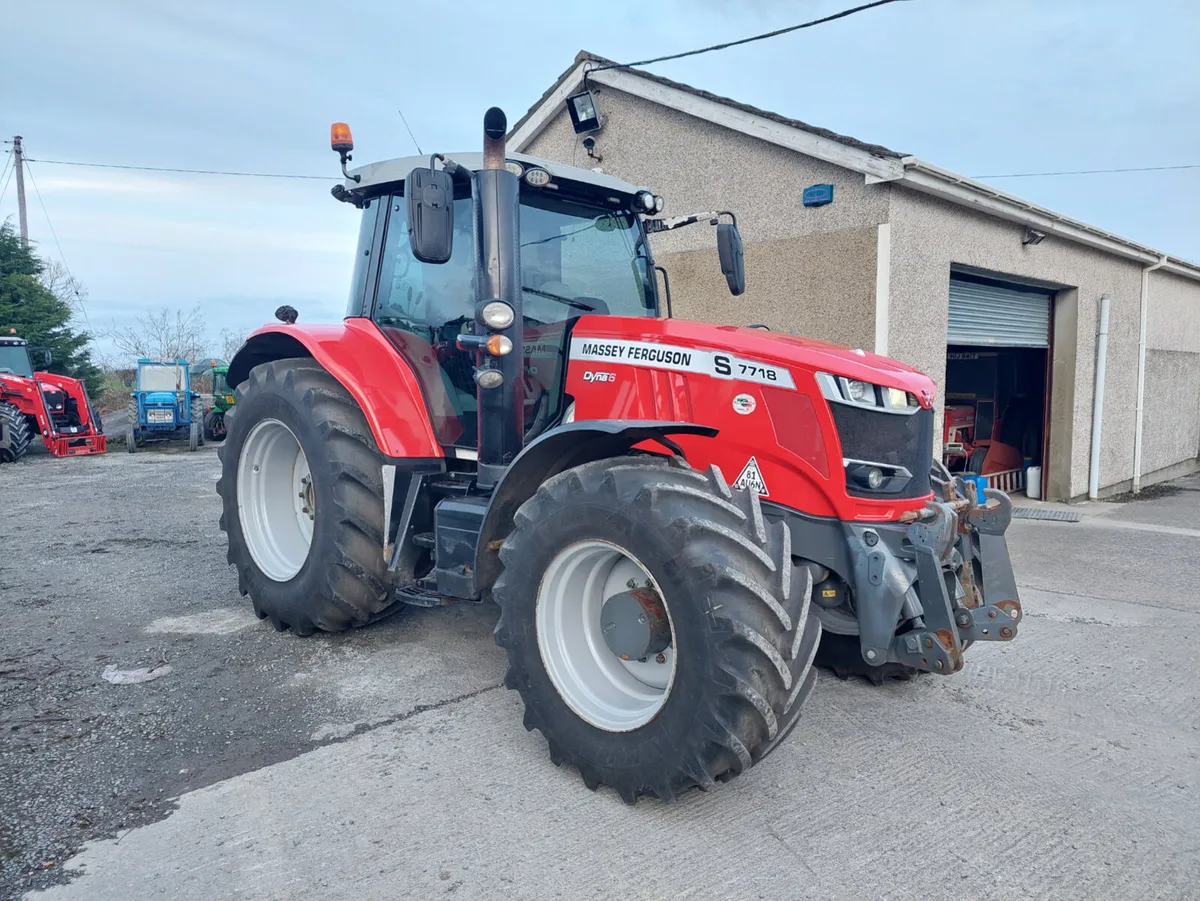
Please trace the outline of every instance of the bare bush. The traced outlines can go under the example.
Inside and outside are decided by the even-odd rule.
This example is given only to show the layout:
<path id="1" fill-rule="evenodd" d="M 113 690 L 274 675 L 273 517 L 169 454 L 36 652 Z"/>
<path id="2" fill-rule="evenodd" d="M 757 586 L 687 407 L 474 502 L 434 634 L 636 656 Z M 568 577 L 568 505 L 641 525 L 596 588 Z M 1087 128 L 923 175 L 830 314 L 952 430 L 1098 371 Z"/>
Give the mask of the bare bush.
<path id="1" fill-rule="evenodd" d="M 185 312 L 164 307 L 157 312 L 151 312 L 137 317 L 135 326 L 110 330 L 105 335 L 121 353 L 131 357 L 161 360 L 181 359 L 194 361 L 208 357 L 209 340 L 201 307 L 198 305 L 190 311 Z"/>

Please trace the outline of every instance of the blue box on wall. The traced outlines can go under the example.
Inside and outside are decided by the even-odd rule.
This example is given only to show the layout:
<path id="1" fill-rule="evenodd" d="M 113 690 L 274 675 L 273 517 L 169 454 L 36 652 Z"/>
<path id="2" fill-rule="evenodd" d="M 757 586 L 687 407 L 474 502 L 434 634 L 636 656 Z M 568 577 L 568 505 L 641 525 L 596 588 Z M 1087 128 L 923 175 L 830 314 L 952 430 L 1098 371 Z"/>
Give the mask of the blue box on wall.
<path id="1" fill-rule="evenodd" d="M 802 195 L 802 204 L 807 207 L 825 205 L 833 202 L 833 196 L 834 186 L 831 184 L 817 184 L 805 188 Z"/>

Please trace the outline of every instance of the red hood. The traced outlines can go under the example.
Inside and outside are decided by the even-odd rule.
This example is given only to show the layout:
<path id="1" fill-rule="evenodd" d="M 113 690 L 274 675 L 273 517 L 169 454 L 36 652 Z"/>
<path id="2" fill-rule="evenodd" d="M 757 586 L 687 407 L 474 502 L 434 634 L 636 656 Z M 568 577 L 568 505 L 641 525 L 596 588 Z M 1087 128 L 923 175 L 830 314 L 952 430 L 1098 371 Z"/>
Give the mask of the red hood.
<path id="1" fill-rule="evenodd" d="M 603 317 L 583 316 L 576 329 L 583 328 L 587 334 L 616 338 L 661 339 L 664 343 L 675 342 L 691 346 L 727 350 L 734 354 L 792 368 L 826 372 L 911 392 L 927 404 L 932 405 L 935 386 L 930 378 L 917 370 L 896 360 L 863 350 L 857 350 L 817 340 L 732 325 L 717 325 L 673 319 L 634 319 L 623 317 Z"/>

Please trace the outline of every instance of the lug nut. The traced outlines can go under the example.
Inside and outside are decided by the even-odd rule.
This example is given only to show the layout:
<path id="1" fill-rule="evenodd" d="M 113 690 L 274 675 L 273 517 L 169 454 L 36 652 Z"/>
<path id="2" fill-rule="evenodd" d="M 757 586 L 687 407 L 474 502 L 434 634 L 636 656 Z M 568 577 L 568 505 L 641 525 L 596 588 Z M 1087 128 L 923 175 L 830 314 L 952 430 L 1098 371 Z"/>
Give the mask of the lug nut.
<path id="1" fill-rule="evenodd" d="M 632 578 L 627 581 L 627 588 L 632 589 L 636 589 L 638 586 L 637 580 Z"/>
<path id="2" fill-rule="evenodd" d="M 878 653 L 873 649 L 868 649 L 865 655 L 867 660 L 873 661 L 878 658 Z"/>
<path id="3" fill-rule="evenodd" d="M 658 653 L 655 659 L 657 663 L 662 664 L 666 664 L 666 659 L 664 653 Z"/>

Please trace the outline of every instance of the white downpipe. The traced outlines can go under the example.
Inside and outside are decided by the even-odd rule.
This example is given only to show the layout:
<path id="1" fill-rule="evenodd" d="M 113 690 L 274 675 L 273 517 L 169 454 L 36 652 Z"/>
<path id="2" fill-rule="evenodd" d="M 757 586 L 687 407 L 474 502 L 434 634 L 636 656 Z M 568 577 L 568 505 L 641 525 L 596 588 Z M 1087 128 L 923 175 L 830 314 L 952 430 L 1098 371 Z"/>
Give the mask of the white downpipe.
<path id="1" fill-rule="evenodd" d="M 1106 370 L 1106 358 L 1110 308 L 1110 297 L 1106 294 L 1100 298 L 1100 321 L 1098 330 L 1095 369 L 1095 385 L 1093 401 L 1093 411 L 1088 496 L 1090 501 L 1098 498 L 1102 424 Z"/>
<path id="2" fill-rule="evenodd" d="M 1147 347 L 1147 336 L 1149 273 L 1164 266 L 1169 258 L 1164 254 L 1158 262 L 1142 269 L 1141 278 L 1140 317 L 1137 381 L 1137 394 L 1135 418 L 1135 438 L 1132 483 L 1132 491 L 1136 494 L 1140 492 L 1144 405 L 1145 367 Z"/>
<path id="3" fill-rule="evenodd" d="M 890 307 L 890 260 L 891 256 L 890 223 L 880 223 L 877 228 L 877 267 L 875 309 L 875 353 L 887 357 L 889 350 Z"/>

